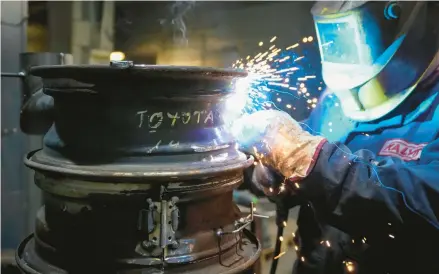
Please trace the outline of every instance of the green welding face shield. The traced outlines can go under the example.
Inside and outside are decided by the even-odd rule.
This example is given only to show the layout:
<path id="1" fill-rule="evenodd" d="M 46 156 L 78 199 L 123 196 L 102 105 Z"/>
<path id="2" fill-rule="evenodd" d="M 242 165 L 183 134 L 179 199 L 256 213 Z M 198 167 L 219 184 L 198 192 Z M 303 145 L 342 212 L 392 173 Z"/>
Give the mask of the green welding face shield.
<path id="1" fill-rule="evenodd" d="M 316 2 L 312 9 L 322 62 L 322 72 L 325 83 L 340 99 L 345 114 L 352 119 L 362 121 L 368 121 L 380 118 L 389 112 L 402 102 L 411 92 L 422 77 L 429 66 L 438 50 L 438 24 L 434 21 L 437 14 L 433 13 L 426 2 L 346 1 L 332 2 L 328 1 Z"/>

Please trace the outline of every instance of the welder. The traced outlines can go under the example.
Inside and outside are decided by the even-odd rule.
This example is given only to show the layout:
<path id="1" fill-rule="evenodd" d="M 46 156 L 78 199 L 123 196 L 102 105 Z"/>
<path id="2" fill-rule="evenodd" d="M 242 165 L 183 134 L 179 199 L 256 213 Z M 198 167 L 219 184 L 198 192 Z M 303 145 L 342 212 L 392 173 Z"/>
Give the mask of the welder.
<path id="1" fill-rule="evenodd" d="M 236 122 L 233 128 L 242 148 L 255 155 L 258 161 L 253 171 L 252 183 L 274 200 L 295 200 L 294 206 L 299 205 L 298 229 L 295 235 L 297 258 L 293 272 L 299 274 L 315 273 L 319 274 L 360 273 L 364 274 L 399 273 L 439 273 L 439 170 L 439 42 L 438 5 L 433 2 L 390 2 L 350 1 L 328 2 L 316 2 L 312 9 L 322 60 L 322 75 L 328 90 L 322 94 L 319 105 L 307 120 L 299 123 L 282 111 L 266 110 L 245 116 Z M 279 175 L 286 180 L 272 180 Z"/>

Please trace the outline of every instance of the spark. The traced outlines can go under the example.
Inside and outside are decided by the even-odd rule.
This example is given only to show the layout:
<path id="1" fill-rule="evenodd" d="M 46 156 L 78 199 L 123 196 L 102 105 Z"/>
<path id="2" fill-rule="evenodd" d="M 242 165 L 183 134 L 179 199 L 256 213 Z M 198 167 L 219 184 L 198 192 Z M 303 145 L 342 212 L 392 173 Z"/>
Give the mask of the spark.
<path id="1" fill-rule="evenodd" d="M 344 261 L 347 271 L 347 272 L 351 273 L 355 271 L 355 268 L 353 263 L 349 261 L 345 262 Z"/>
<path id="2" fill-rule="evenodd" d="M 296 43 L 284 49 L 274 47 L 265 51 L 261 47 L 261 51 L 255 57 L 240 58 L 233 63 L 232 67 L 244 69 L 249 73 L 249 76 L 235 83 L 236 95 L 237 100 L 232 96 L 233 100 L 227 100 L 225 105 L 232 104 L 231 112 L 235 114 L 239 112 L 240 115 L 232 117 L 235 119 L 244 114 L 250 114 L 257 111 L 267 109 L 280 109 L 273 101 L 276 94 L 281 93 L 296 99 L 307 98 L 299 103 L 305 102 L 306 108 L 310 110 L 316 107 L 318 102 L 311 99 L 311 103 L 307 101 L 311 95 L 312 89 L 312 85 L 316 84 L 316 88 L 319 92 L 326 89 L 322 86 L 324 82 L 315 77 L 315 73 L 307 75 L 310 71 L 309 66 L 306 61 L 308 56 L 297 53 L 295 50 L 300 48 L 300 43 Z M 423 215 L 410 206 L 404 193 L 394 188 L 386 186 L 381 182 L 379 174 L 375 168 L 370 162 L 342 149 L 336 146 L 345 154 L 353 158 L 353 162 L 358 162 L 371 167 L 379 185 L 384 188 L 398 193 L 402 198 L 405 205 L 409 210 L 425 219 Z M 315 39 L 311 36 L 302 38 L 303 45 L 310 45 Z M 300 123 L 311 131 L 313 135 L 325 136 L 309 127 L 307 124 Z M 286 104 L 288 109 L 296 110 L 296 105 L 290 104 Z M 438 225 L 427 219 L 426 220 L 436 228 L 439 229 Z M 324 48 L 334 42 L 333 41 L 320 45 Z M 333 107 L 340 107 L 339 103 L 335 102 Z M 265 44 L 261 41 L 258 46 L 262 47 Z M 366 238 L 362 238 L 361 242 L 366 243 Z M 332 99 L 334 95 L 329 94 L 328 97 Z M 328 132 L 333 132 L 333 128 L 329 128 Z M 299 184 L 295 184 L 298 189 Z M 274 190 L 269 188 L 270 192 Z M 294 95 L 297 94 L 302 97 Z"/>
<path id="3" fill-rule="evenodd" d="M 319 68 L 311 69 L 308 63 L 303 61 L 308 57 L 296 51 L 302 50 L 299 43 L 295 43 L 285 48 L 276 47 L 274 43 L 278 37 L 274 35 L 267 44 L 262 41 L 258 42 L 260 50 L 254 56 L 250 55 L 238 59 L 233 63 L 232 67 L 246 70 L 248 74 L 247 80 L 237 81 L 235 89 L 240 95 L 235 96 L 225 103 L 231 105 L 228 109 L 227 116 L 233 116 L 225 120 L 233 122 L 239 115 L 252 113 L 260 110 L 279 109 L 276 103 L 282 103 L 282 110 L 289 111 L 296 110 L 297 104 L 306 104 L 301 109 L 311 109 L 313 104 L 317 104 L 317 100 L 314 100 L 310 103 L 306 103 L 306 100 L 299 100 L 309 96 L 308 89 L 313 90 L 317 95 L 317 87 L 321 86 L 322 80 L 315 76 Z M 312 40 L 310 35 L 307 39 Z M 279 93 L 283 97 L 278 97 Z M 241 112 L 237 113 L 238 108 Z"/>
<path id="4" fill-rule="evenodd" d="M 288 50 L 293 49 L 299 46 L 299 44 L 297 43 L 295 44 L 290 46 L 285 49 Z"/>
<path id="5" fill-rule="evenodd" d="M 285 190 L 285 186 L 283 183 L 280 187 L 280 188 L 279 192 L 283 192 Z"/>
<path id="6" fill-rule="evenodd" d="M 281 252 L 281 253 L 273 258 L 275 260 L 276 260 L 283 256 L 286 252 Z"/>

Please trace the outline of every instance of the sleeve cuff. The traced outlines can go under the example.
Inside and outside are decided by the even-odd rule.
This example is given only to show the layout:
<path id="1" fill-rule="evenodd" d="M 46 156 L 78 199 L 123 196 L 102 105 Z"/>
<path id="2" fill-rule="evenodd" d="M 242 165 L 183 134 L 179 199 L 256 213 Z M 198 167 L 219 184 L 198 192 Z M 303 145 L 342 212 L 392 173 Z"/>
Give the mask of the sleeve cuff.
<path id="1" fill-rule="evenodd" d="M 330 143 L 325 140 L 321 142 L 320 149 L 317 150 L 314 156 L 315 160 L 309 170 L 308 176 L 304 179 L 300 181 L 293 182 L 292 189 L 296 193 L 312 203 L 316 207 L 321 207 L 331 211 L 331 209 L 335 208 L 339 200 L 341 193 L 341 186 L 343 181 L 350 166 L 350 161 L 352 160 L 345 151 L 338 148 L 337 145 Z"/>

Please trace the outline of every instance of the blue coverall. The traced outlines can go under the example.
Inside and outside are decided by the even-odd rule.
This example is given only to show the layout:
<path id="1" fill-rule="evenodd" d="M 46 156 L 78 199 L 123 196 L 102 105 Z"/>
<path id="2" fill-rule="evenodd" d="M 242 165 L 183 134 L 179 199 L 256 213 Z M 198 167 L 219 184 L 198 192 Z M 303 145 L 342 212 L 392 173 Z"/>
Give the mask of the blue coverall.
<path id="1" fill-rule="evenodd" d="M 355 123 L 344 116 L 340 104 L 334 95 L 325 96 L 319 105 L 305 123 L 309 126 L 308 130 L 314 134 L 318 132 L 328 139 L 316 161 L 316 165 L 308 177 L 300 183 L 299 196 L 304 197 L 307 202 L 301 206 L 295 240 L 298 247 L 298 257 L 293 272 L 299 274 L 335 274 L 346 273 L 379 274 L 383 273 L 398 274 L 427 274 L 439 273 L 439 80 L 437 72 L 418 86 L 412 95 L 393 111 L 378 121 L 363 123 Z"/>

